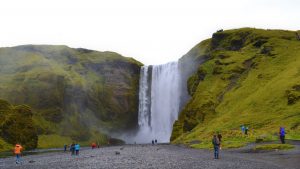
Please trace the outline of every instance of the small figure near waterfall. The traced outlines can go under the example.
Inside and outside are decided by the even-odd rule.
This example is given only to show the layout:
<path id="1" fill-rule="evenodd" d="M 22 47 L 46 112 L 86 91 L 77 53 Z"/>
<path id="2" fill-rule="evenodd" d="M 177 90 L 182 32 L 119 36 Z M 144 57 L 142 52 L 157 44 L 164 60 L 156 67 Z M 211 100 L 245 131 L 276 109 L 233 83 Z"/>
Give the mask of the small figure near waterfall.
<path id="1" fill-rule="evenodd" d="M 220 145 L 220 141 L 215 133 L 212 140 L 212 143 L 214 147 L 214 157 L 215 159 L 219 159 L 219 153 Z"/>
<path id="2" fill-rule="evenodd" d="M 21 158 L 21 153 L 23 148 L 20 144 L 16 144 L 14 149 L 14 153 L 16 156 L 16 164 L 22 163 Z"/>
<path id="3" fill-rule="evenodd" d="M 221 145 L 222 137 L 221 133 L 218 132 L 217 136 L 219 140 L 219 149 L 221 149 Z"/>
<path id="4" fill-rule="evenodd" d="M 97 145 L 96 144 L 94 141 L 91 145 L 92 149 L 95 149 Z"/>
<path id="5" fill-rule="evenodd" d="M 64 152 L 68 151 L 67 150 L 67 145 L 65 143 L 64 148 Z"/>
<path id="6" fill-rule="evenodd" d="M 155 139 L 155 144 L 157 144 L 157 139 Z"/>
<path id="7" fill-rule="evenodd" d="M 248 131 L 249 129 L 247 125 L 245 128 L 245 135 L 248 135 Z"/>
<path id="8" fill-rule="evenodd" d="M 80 155 L 79 154 L 80 146 L 78 143 L 74 145 L 76 146 L 73 148 L 75 148 L 76 156 Z"/>
<path id="9" fill-rule="evenodd" d="M 285 144 L 285 133 L 286 135 L 285 128 L 284 127 L 280 127 L 279 131 L 280 139 L 281 143 L 284 144 Z"/>
<path id="10" fill-rule="evenodd" d="M 73 155 L 71 156 L 75 155 L 75 144 L 73 142 L 70 146 L 71 155 Z"/>
<path id="11" fill-rule="evenodd" d="M 241 130 L 244 135 L 245 133 L 245 125 L 241 125 Z"/>

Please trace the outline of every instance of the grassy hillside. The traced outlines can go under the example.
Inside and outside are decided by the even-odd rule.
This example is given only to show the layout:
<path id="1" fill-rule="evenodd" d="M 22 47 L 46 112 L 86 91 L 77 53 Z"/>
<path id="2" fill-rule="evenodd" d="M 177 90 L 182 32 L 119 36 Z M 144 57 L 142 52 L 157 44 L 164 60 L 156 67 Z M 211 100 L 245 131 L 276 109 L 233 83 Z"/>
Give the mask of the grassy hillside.
<path id="1" fill-rule="evenodd" d="M 238 147 L 257 140 L 274 140 L 278 139 L 279 126 L 285 126 L 287 133 L 287 138 L 294 139 L 300 139 L 300 39 L 297 32 L 280 30 L 264 30 L 258 29 L 245 28 L 241 29 L 220 31 L 213 34 L 212 38 L 204 41 L 197 45 L 188 53 L 190 57 L 202 58 L 206 61 L 199 66 L 197 72 L 188 79 L 188 89 L 189 93 L 192 97 L 180 114 L 179 120 L 175 122 L 171 139 L 173 143 L 182 143 L 191 145 L 192 147 L 201 148 L 210 147 L 212 135 L 217 132 L 221 132 L 224 139 L 223 148 Z M 245 136 L 241 134 L 240 127 L 243 124 L 249 127 L 249 135 Z"/>
<path id="2" fill-rule="evenodd" d="M 106 143 L 106 133 L 123 130 L 131 130 L 137 126 L 138 89 L 139 73 L 141 64 L 133 59 L 125 57 L 113 52 L 101 52 L 84 49 L 73 49 L 66 46 L 32 45 L 26 45 L 9 48 L 0 48 L 0 98 L 6 100 L 15 105 L 22 104 L 30 105 L 33 111 L 33 120 L 36 126 L 39 137 L 38 147 L 46 147 L 61 146 L 73 140 L 88 143 L 93 140 Z"/>

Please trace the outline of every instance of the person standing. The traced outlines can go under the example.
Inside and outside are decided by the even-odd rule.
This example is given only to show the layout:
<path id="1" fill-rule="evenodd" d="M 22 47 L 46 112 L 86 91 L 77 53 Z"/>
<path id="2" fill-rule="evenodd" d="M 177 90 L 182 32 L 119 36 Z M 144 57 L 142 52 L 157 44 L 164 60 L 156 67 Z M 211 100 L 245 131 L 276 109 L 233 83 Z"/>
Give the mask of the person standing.
<path id="1" fill-rule="evenodd" d="M 78 143 L 76 144 L 75 145 L 76 156 L 80 155 L 79 154 L 80 146 Z"/>
<path id="2" fill-rule="evenodd" d="M 242 124 L 241 129 L 242 133 L 245 134 L 245 126 L 243 125 Z"/>
<path id="3" fill-rule="evenodd" d="M 75 144 L 73 142 L 70 146 L 71 155 L 73 155 L 71 156 L 75 155 Z"/>
<path id="4" fill-rule="evenodd" d="M 279 133 L 281 142 L 283 144 L 285 144 L 285 136 L 286 132 L 285 134 L 285 128 L 284 127 L 280 127 Z"/>
<path id="5" fill-rule="evenodd" d="M 64 152 L 68 151 L 67 150 L 67 145 L 65 143 L 64 148 Z"/>
<path id="6" fill-rule="evenodd" d="M 14 149 L 14 153 L 16 156 L 16 164 L 22 163 L 21 162 L 21 153 L 23 148 L 20 144 L 16 144 Z"/>
<path id="7" fill-rule="evenodd" d="M 220 142 L 217 136 L 218 135 L 214 135 L 212 141 L 212 143 L 214 147 L 214 157 L 215 159 L 219 159 L 219 152 L 220 146 Z"/>
<path id="8" fill-rule="evenodd" d="M 91 145 L 92 149 L 95 149 L 97 145 L 96 144 L 94 141 Z"/>
<path id="9" fill-rule="evenodd" d="M 221 146 L 222 136 L 219 132 L 217 136 L 219 140 L 219 149 L 221 149 Z"/>
<path id="10" fill-rule="evenodd" d="M 245 128 L 245 135 L 248 135 L 248 131 L 249 129 L 247 125 Z"/>

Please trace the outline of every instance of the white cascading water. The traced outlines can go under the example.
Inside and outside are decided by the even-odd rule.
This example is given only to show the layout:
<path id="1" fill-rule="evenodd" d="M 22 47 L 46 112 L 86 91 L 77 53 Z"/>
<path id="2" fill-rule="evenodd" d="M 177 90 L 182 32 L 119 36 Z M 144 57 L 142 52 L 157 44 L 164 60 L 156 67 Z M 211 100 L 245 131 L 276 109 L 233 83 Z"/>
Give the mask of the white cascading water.
<path id="1" fill-rule="evenodd" d="M 135 142 L 140 143 L 149 143 L 156 138 L 160 142 L 169 142 L 171 134 L 174 121 L 178 118 L 179 107 L 180 103 L 180 92 L 181 88 L 179 67 L 178 62 L 171 62 L 163 65 L 147 66 L 142 67 L 141 72 L 140 82 L 139 101 L 139 114 L 138 118 L 139 130 L 135 138 Z"/>

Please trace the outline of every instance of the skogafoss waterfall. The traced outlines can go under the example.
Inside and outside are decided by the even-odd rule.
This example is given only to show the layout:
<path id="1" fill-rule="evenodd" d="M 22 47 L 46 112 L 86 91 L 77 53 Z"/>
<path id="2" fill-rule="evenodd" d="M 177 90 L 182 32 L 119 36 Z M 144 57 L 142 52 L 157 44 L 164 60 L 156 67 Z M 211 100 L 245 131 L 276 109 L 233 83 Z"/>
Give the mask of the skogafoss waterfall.
<path id="1" fill-rule="evenodd" d="M 160 142 L 169 142 L 171 134 L 174 121 L 177 119 L 179 111 L 181 91 L 181 82 L 180 77 L 179 66 L 178 62 L 171 62 L 166 64 L 161 65 L 147 66 L 143 66 L 141 70 L 140 80 L 139 95 L 139 112 L 138 121 L 139 129 L 134 141 L 138 143 L 149 143 L 156 138 Z"/>

